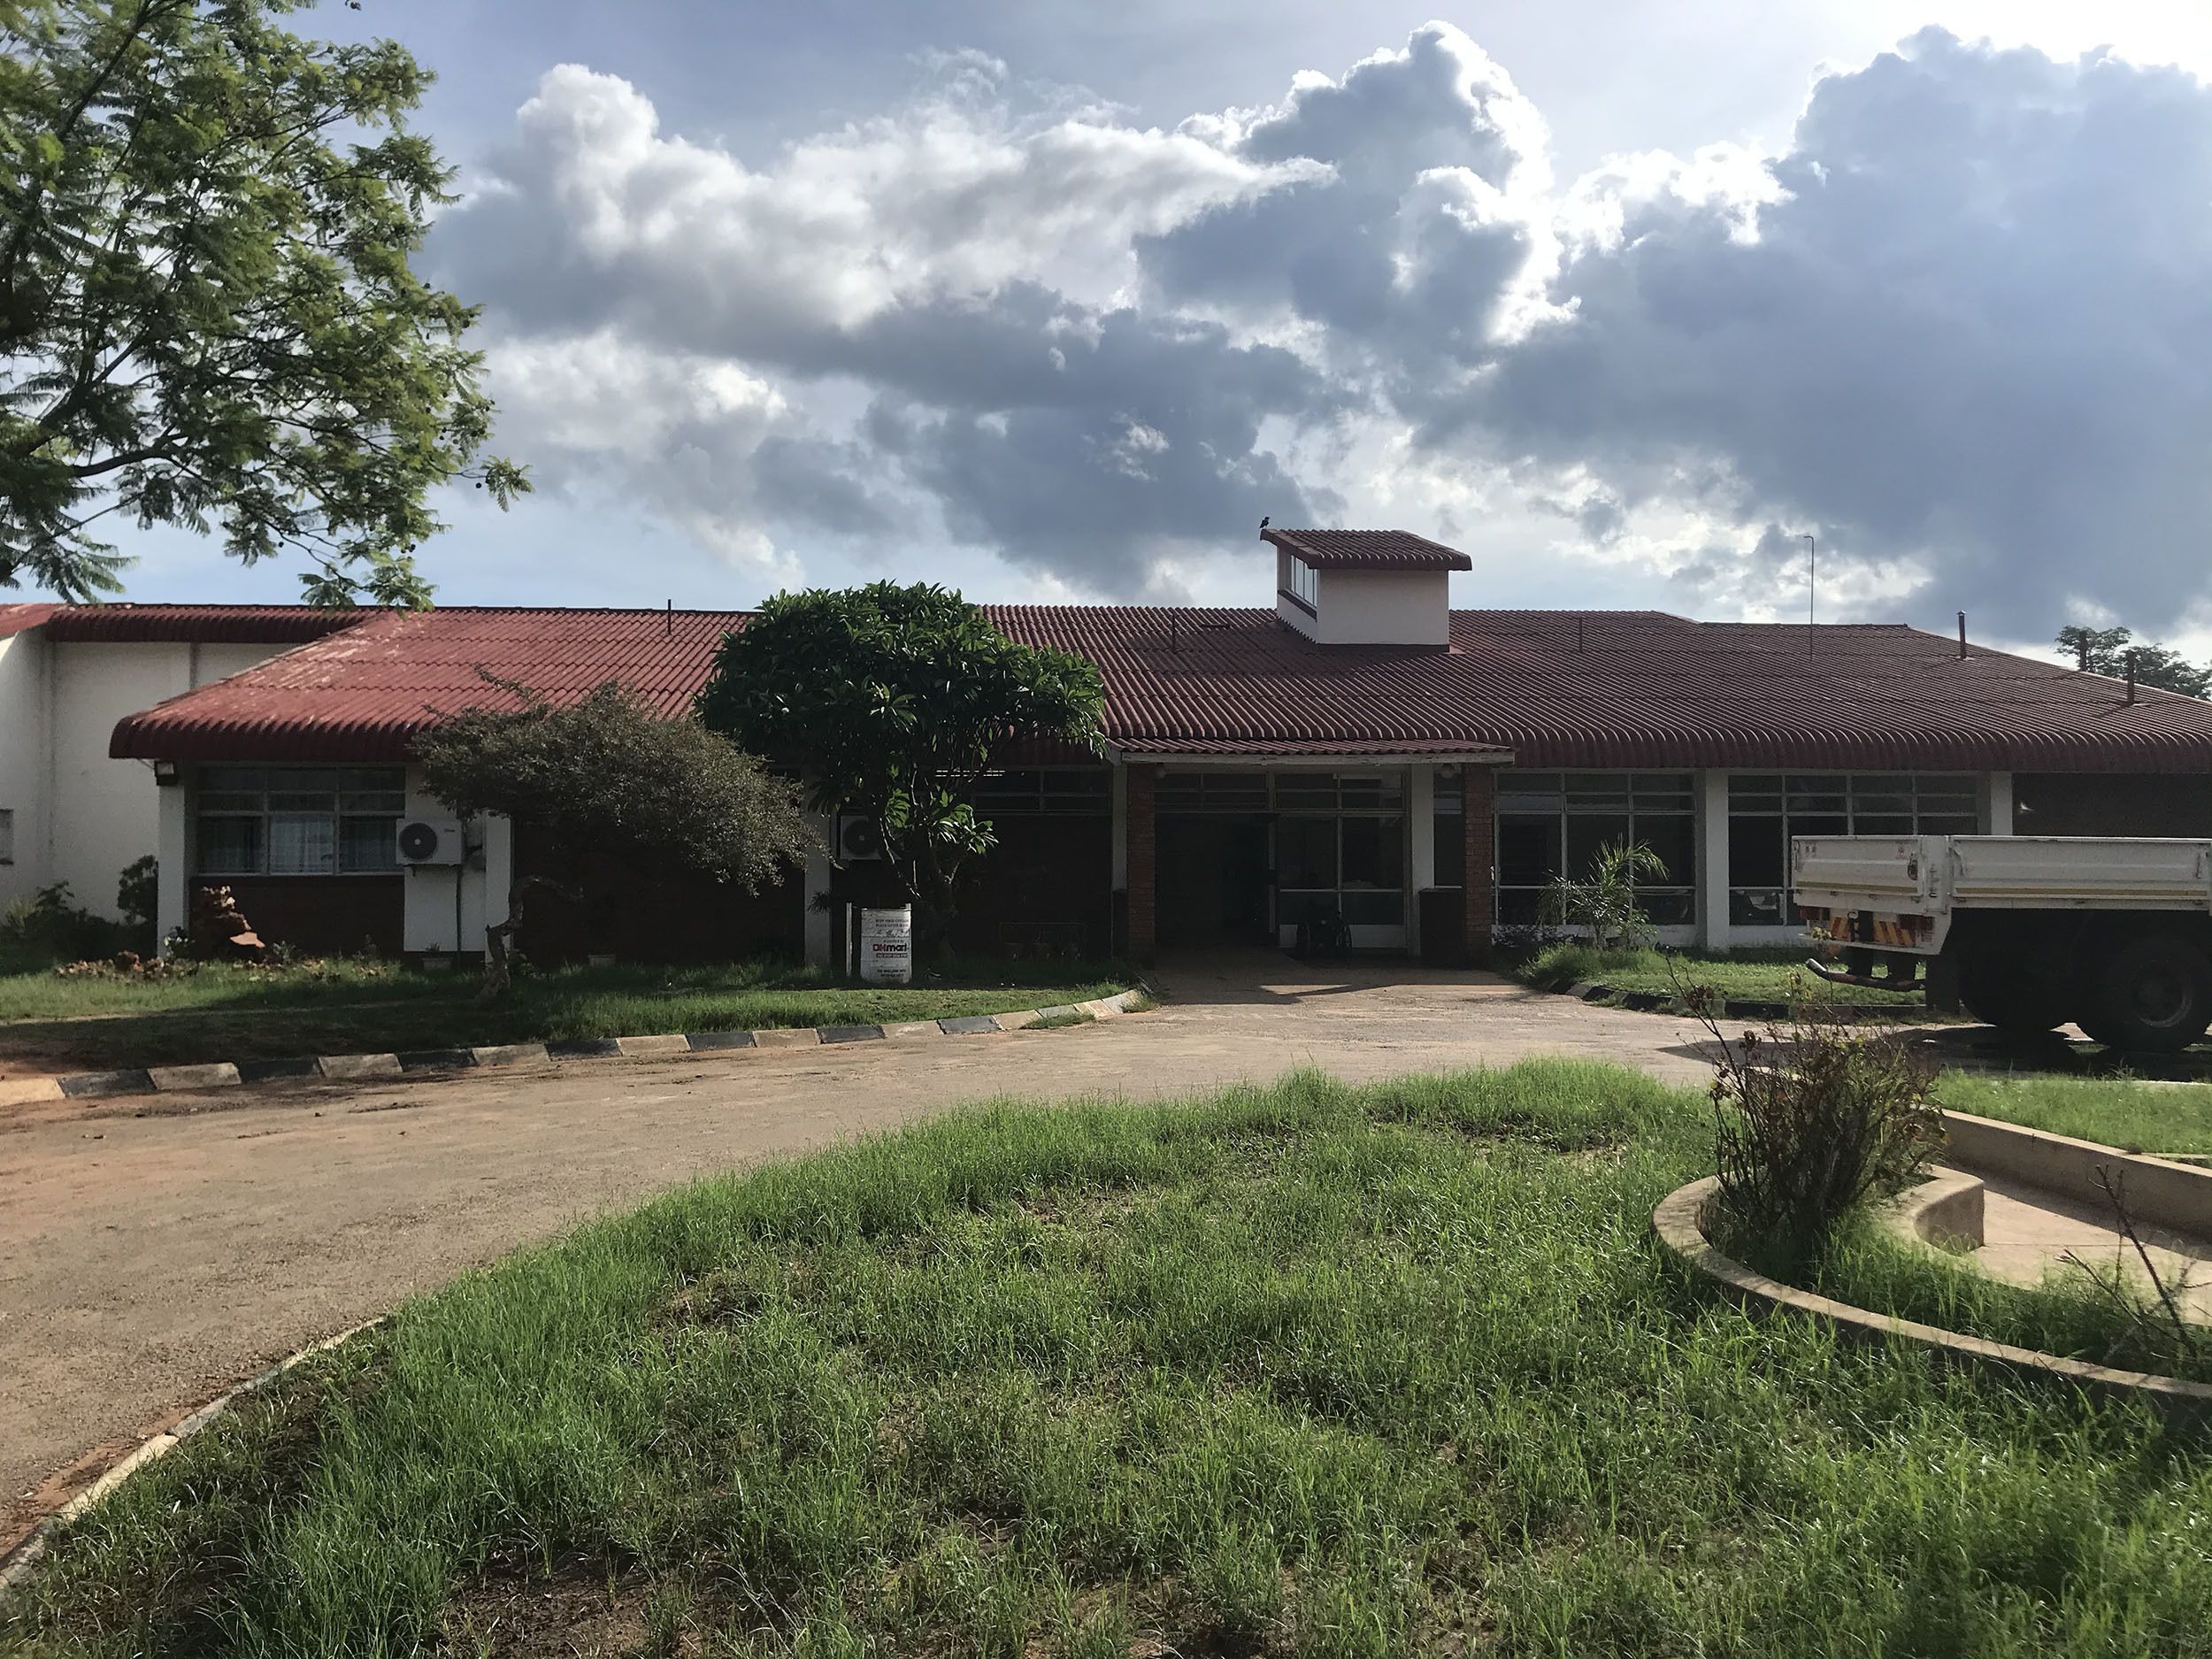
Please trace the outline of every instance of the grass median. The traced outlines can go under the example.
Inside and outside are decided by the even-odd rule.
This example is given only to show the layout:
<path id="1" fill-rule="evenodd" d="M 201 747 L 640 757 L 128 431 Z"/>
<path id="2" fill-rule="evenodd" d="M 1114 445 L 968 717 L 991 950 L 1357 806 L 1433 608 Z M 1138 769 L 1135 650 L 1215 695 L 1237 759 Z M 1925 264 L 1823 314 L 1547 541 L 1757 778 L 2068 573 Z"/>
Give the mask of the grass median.
<path id="1" fill-rule="evenodd" d="M 1993 1078 L 1951 1072 L 1939 1085 L 1939 1102 L 1947 1108 L 2113 1146 L 2126 1151 L 2200 1156 L 2212 1153 L 2212 1085 L 2202 1083 L 2160 1083 L 2114 1078 L 2085 1079 L 2047 1077 Z"/>
<path id="2" fill-rule="evenodd" d="M 1036 962 L 959 963 L 901 987 L 845 985 L 815 970 L 780 964 L 585 966 L 524 973 L 505 999 L 480 1004 L 473 976 L 416 972 L 385 964 L 339 963 L 276 971 L 217 965 L 167 979 L 65 979 L 50 972 L 0 977 L 0 1070 L 57 1071 L 320 1054 L 422 1049 L 673 1032 L 893 1023 L 1061 1005 L 1117 994 L 1133 981 L 1113 964 Z"/>
<path id="3" fill-rule="evenodd" d="M 2143 1411 L 1935 1363 L 1919 1349 L 1846 1347 L 1815 1322 L 1744 1317 L 1685 1278 L 1647 1237 L 1655 1201 L 1710 1164 L 1708 1107 L 1624 1070 L 1553 1062 L 1349 1089 L 1314 1076 L 1162 1106 L 988 1107 L 806 1161 L 699 1185 L 457 1283 L 157 1465 L 85 1519 L 1 1618 L 0 1637 L 37 1653 L 572 1653 L 1134 1655 L 2162 1653 L 2212 1644 L 2212 1460 Z"/>
<path id="4" fill-rule="evenodd" d="M 1718 955 L 1687 950 L 1627 949 L 1601 951 L 1589 945 L 1570 943 L 1550 946 L 1529 956 L 1515 972 L 1525 982 L 1546 990 L 1563 991 L 1579 982 L 1601 983 L 1618 992 L 1647 993 L 1673 998 L 1690 987 L 1710 987 L 1724 998 L 1779 1003 L 1810 1002 L 1821 1004 L 1895 1009 L 1903 1013 L 1925 1014 L 1924 999 L 1918 991 L 1902 992 L 1821 981 L 1805 971 L 1806 950 L 1755 950 Z"/>

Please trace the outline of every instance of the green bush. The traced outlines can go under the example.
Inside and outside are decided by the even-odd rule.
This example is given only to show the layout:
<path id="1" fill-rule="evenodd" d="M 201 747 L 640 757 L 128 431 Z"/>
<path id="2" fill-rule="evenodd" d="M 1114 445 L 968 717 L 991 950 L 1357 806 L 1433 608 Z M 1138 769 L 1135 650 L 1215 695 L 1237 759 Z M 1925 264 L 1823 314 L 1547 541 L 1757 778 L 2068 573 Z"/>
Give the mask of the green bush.
<path id="1" fill-rule="evenodd" d="M 77 904 L 70 884 L 59 881 L 15 901 L 0 918 L 0 958 L 17 967 L 41 967 L 61 962 L 112 956 L 143 944 L 139 928 L 96 916 Z"/>
<path id="2" fill-rule="evenodd" d="M 1937 1075 L 1923 1056 L 1894 1041 L 1855 1035 L 1832 1025 L 1801 1018 L 1793 1025 L 1729 1041 L 1708 1016 L 1716 1074 L 1709 1093 L 1716 1112 L 1716 1162 L 1719 1185 L 1717 1221 L 1731 1238 L 1786 1258 L 1809 1259 L 1867 1199 L 1893 1194 L 1921 1179 L 1943 1138 L 1941 1114 L 1932 1097 Z"/>

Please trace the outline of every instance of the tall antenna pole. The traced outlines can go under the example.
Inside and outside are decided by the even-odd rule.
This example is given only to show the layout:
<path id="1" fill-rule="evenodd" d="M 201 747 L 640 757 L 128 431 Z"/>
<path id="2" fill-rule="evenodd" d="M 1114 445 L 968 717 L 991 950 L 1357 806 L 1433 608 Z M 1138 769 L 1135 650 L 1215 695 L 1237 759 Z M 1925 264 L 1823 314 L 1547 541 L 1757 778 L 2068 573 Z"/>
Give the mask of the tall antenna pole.
<path id="1" fill-rule="evenodd" d="M 1816 546 L 1814 535 L 1809 533 L 1800 533 L 1795 539 L 1802 540 L 1807 544 L 1809 556 L 1808 640 L 1809 655 L 1814 654 L 1816 637 Z"/>

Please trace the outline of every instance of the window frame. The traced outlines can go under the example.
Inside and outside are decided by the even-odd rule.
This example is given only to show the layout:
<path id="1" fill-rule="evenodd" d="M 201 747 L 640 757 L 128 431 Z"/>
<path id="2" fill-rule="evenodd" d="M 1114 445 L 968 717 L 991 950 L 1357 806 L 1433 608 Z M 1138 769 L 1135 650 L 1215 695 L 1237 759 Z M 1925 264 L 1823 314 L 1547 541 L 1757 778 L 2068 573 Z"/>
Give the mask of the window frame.
<path id="1" fill-rule="evenodd" d="M 969 794 L 968 803 L 980 817 L 1096 817 L 1110 815 L 1112 797 L 1111 772 L 1105 767 L 1061 766 L 1035 768 L 996 768 L 983 773 Z"/>
<path id="2" fill-rule="evenodd" d="M 1789 851 L 1792 839 L 1802 833 L 1878 834 L 1979 833 L 1987 816 L 1982 774 L 1954 772 L 1837 772 L 1749 771 L 1729 773 L 1725 819 L 1729 841 L 1724 902 L 1730 927 L 1794 927 L 1798 922 Z M 1771 825 L 1778 846 L 1780 880 L 1778 884 L 1739 880 L 1735 848 L 1738 825 Z M 1896 811 L 1897 803 L 1908 800 L 1909 811 Z"/>
<path id="3" fill-rule="evenodd" d="M 1532 821 L 1548 821 L 1551 849 L 1548 867 L 1575 874 L 1569 861 L 1574 819 L 1619 818 L 1631 842 L 1647 841 L 1638 824 L 1663 820 L 1689 826 L 1687 869 L 1672 872 L 1675 880 L 1638 882 L 1638 895 L 1658 902 L 1657 926 L 1694 926 L 1701 844 L 1697 771 L 1677 768 L 1505 768 L 1497 770 L 1491 847 L 1493 912 L 1501 926 L 1530 926 L 1540 924 L 1542 894 L 1550 885 L 1506 882 L 1505 840 L 1510 818 L 1516 833 Z M 1431 831 L 1440 845 L 1445 836 L 1463 837 L 1464 772 L 1445 789 L 1440 774 Z M 1464 870 L 1458 888 L 1465 890 Z"/>
<path id="4" fill-rule="evenodd" d="M 398 875 L 404 871 L 397 853 L 397 829 L 407 815 L 405 768 L 390 766 L 237 765 L 204 767 L 192 780 L 190 865 L 193 879 L 303 879 Z M 251 850 L 219 861 L 211 860 L 211 825 L 252 826 L 240 840 Z M 361 824 L 382 823 L 384 833 L 367 837 L 388 849 L 388 856 L 370 864 L 350 856 Z M 280 845 L 289 839 L 316 852 L 310 867 L 277 868 Z"/>

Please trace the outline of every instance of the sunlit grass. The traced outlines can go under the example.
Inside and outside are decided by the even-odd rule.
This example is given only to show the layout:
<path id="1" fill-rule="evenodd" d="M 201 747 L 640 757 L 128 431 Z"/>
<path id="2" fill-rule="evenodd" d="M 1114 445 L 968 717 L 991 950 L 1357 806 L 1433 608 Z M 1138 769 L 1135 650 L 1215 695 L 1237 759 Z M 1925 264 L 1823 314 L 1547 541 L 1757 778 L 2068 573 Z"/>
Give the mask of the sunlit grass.
<path id="1" fill-rule="evenodd" d="M 1951 1072 L 1939 1085 L 1939 1099 L 1945 1107 L 2139 1152 L 2212 1154 L 2212 1085 L 2151 1083 L 2124 1079 L 2084 1079 L 2024 1076 L 2001 1079 Z"/>
<path id="2" fill-rule="evenodd" d="M 1311 1075 L 1179 1104 L 987 1107 L 821 1156 L 693 1187 L 409 1305 L 390 1327 L 134 1482 L 75 1530 L 0 1633 L 36 1652 L 175 1653 L 571 1652 L 613 1617 L 629 1647 L 787 1655 L 2185 1653 L 2212 1644 L 2212 1462 L 2145 1413 L 1932 1363 L 1920 1350 L 1845 1348 L 1818 1324 L 1746 1318 L 1685 1279 L 1647 1237 L 1655 1201 L 1710 1165 L 1704 1104 L 1622 1070 L 1556 1062 L 1350 1089 Z"/>
<path id="3" fill-rule="evenodd" d="M 1515 971 L 1524 981 L 1547 990 L 1563 990 L 1578 982 L 1601 983 L 1617 991 L 1674 996 L 1690 987 L 1709 987 L 1724 998 L 1787 1003 L 1801 1002 L 1916 1009 L 1924 1008 L 1921 995 L 1823 982 L 1803 971 L 1806 951 L 1761 950 L 1717 955 L 1686 950 L 1644 949 L 1601 951 L 1586 944 L 1566 943 L 1550 946 L 1531 956 Z"/>

